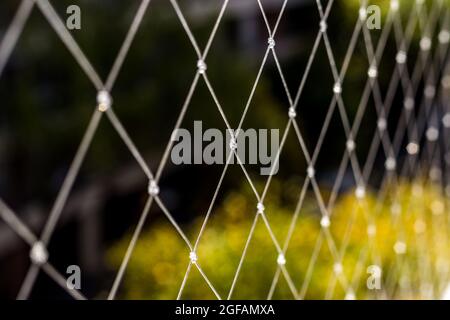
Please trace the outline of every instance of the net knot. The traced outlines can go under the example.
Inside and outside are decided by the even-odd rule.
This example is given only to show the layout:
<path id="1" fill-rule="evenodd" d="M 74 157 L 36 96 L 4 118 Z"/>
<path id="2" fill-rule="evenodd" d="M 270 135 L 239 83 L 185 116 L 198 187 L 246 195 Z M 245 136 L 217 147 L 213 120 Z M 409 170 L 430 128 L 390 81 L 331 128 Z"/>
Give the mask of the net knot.
<path id="1" fill-rule="evenodd" d="M 189 258 L 191 262 L 191 263 L 196 264 L 198 259 L 197 255 L 195 251 L 191 251 L 189 254 Z"/>
<path id="2" fill-rule="evenodd" d="M 198 72 L 201 74 L 204 74 L 206 72 L 207 68 L 207 66 L 204 60 L 203 59 L 199 59 L 197 63 Z"/>
<path id="3" fill-rule="evenodd" d="M 379 130 L 382 131 L 386 130 L 387 126 L 387 122 L 385 118 L 383 117 L 378 120 L 377 125 Z"/>
<path id="4" fill-rule="evenodd" d="M 312 179 L 313 177 L 314 179 L 315 174 L 315 170 L 312 166 L 308 166 L 307 170 L 307 174 L 308 178 Z"/>
<path id="5" fill-rule="evenodd" d="M 112 99 L 109 92 L 106 90 L 100 90 L 97 95 L 97 99 L 98 109 L 100 112 L 105 112 L 111 107 L 112 103 Z"/>
<path id="6" fill-rule="evenodd" d="M 367 228 L 367 233 L 369 237 L 372 237 L 376 235 L 376 226 L 373 224 L 369 224 L 369 226 Z"/>
<path id="7" fill-rule="evenodd" d="M 445 30 L 443 30 L 439 32 L 438 38 L 440 43 L 442 44 L 446 44 L 450 42 L 450 35 L 449 31 Z"/>
<path id="8" fill-rule="evenodd" d="M 355 193 L 355 195 L 357 199 L 362 199 L 364 198 L 366 193 L 365 188 L 364 186 L 360 185 L 356 188 Z"/>
<path id="9" fill-rule="evenodd" d="M 407 246 L 405 242 L 399 241 L 398 241 L 394 244 L 394 248 L 393 248 L 396 254 L 399 255 L 405 254 L 407 250 Z"/>
<path id="10" fill-rule="evenodd" d="M 346 143 L 347 150 L 350 152 L 353 152 L 355 150 L 356 146 L 356 145 L 353 139 L 349 139 Z"/>
<path id="11" fill-rule="evenodd" d="M 402 50 L 398 52 L 396 56 L 396 62 L 399 64 L 403 64 L 405 63 L 407 59 L 407 55 L 405 51 Z"/>
<path id="12" fill-rule="evenodd" d="M 342 86 L 340 82 L 336 82 L 334 85 L 333 90 L 334 93 L 338 95 L 342 93 Z"/>
<path id="13" fill-rule="evenodd" d="M 412 110 L 414 107 L 415 103 L 413 98 L 409 97 L 407 97 L 404 101 L 404 108 L 407 110 Z"/>
<path id="14" fill-rule="evenodd" d="M 41 241 L 36 241 L 33 245 L 30 252 L 30 257 L 32 262 L 37 265 L 41 265 L 45 264 L 48 260 L 48 252 L 45 246 Z"/>
<path id="15" fill-rule="evenodd" d="M 229 146 L 232 151 L 235 151 L 237 148 L 237 142 L 235 138 L 234 137 L 230 139 Z"/>
<path id="16" fill-rule="evenodd" d="M 391 10 L 395 12 L 396 11 L 399 9 L 399 1 L 397 0 L 391 0 L 390 5 Z"/>
<path id="17" fill-rule="evenodd" d="M 356 298 L 354 291 L 351 289 L 350 289 L 346 292 L 345 299 L 346 300 L 355 300 Z"/>
<path id="18" fill-rule="evenodd" d="M 426 51 L 430 50 L 432 43 L 431 39 L 429 37 L 425 36 L 420 41 L 420 46 L 421 50 Z"/>
<path id="19" fill-rule="evenodd" d="M 388 171 L 392 171 L 395 170 L 396 166 L 396 162 L 395 158 L 394 158 L 391 156 L 387 158 L 385 162 L 385 167 Z"/>
<path id="20" fill-rule="evenodd" d="M 447 113 L 443 116 L 442 121 L 442 122 L 445 128 L 450 128 L 450 113 Z"/>
<path id="21" fill-rule="evenodd" d="M 328 228 L 330 225 L 330 220 L 328 216 L 326 215 L 324 215 L 321 219 L 320 223 L 321 227 L 326 228 Z"/>
<path id="22" fill-rule="evenodd" d="M 277 264 L 280 266 L 282 266 L 286 264 L 286 259 L 284 255 L 285 254 L 280 253 L 277 258 Z"/>
<path id="23" fill-rule="evenodd" d="M 439 137 L 439 131 L 436 127 L 432 126 L 428 128 L 426 132 L 426 137 L 428 141 L 435 142 Z"/>
<path id="24" fill-rule="evenodd" d="M 265 210 L 265 206 L 262 204 L 264 203 L 258 202 L 257 206 L 257 210 L 258 214 L 263 214 Z"/>
<path id="25" fill-rule="evenodd" d="M 294 107 L 290 107 L 288 113 L 289 118 L 292 119 L 296 118 L 296 115 L 297 117 L 296 111 Z"/>
<path id="26" fill-rule="evenodd" d="M 368 77 L 372 79 L 377 78 L 378 74 L 378 70 L 376 66 L 371 66 L 368 71 Z"/>
<path id="27" fill-rule="evenodd" d="M 418 143 L 412 141 L 407 144 L 406 149 L 409 155 L 414 155 L 418 153 L 419 151 L 419 147 Z"/>
<path id="28" fill-rule="evenodd" d="M 324 20 L 322 20 L 319 25 L 320 27 L 320 31 L 321 33 L 325 33 L 328 27 L 327 22 Z"/>
<path id="29" fill-rule="evenodd" d="M 362 6 L 361 8 L 360 6 L 359 13 L 359 17 L 361 21 L 365 21 L 367 17 L 367 12 L 366 8 Z"/>
<path id="30" fill-rule="evenodd" d="M 148 187 L 148 193 L 152 196 L 154 197 L 158 195 L 160 190 L 159 191 L 159 186 L 157 184 L 155 180 L 150 180 Z"/>
<path id="31" fill-rule="evenodd" d="M 343 267 L 341 263 L 335 263 L 333 267 L 333 270 L 336 275 L 340 275 L 342 273 L 343 269 Z"/>

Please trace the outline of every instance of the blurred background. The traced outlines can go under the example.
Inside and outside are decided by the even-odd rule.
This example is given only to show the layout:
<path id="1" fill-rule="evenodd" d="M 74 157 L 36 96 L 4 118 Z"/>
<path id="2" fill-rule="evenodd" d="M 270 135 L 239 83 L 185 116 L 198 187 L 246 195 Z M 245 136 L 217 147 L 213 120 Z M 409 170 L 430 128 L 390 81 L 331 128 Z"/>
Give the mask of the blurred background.
<path id="1" fill-rule="evenodd" d="M 96 105 L 96 90 L 40 11 L 35 7 L 0 78 L 0 196 L 36 234 L 40 234 Z M 147 178 L 110 123 L 103 118 L 48 247 L 51 263 L 64 275 L 68 265 L 80 265 L 82 272 L 82 292 L 89 298 L 106 298 L 147 198 Z M 113 89 L 114 110 L 152 170 L 157 168 L 195 74 L 197 57 L 169 1 L 152 0 Z M 208 75 L 231 126 L 238 125 L 267 47 L 268 32 L 256 0 L 231 0 L 207 57 Z M 255 211 L 256 201 L 240 167 L 234 164 L 227 172 L 198 252 L 205 271 L 223 295 L 229 290 Z M 118 298 L 151 299 L 176 299 L 188 262 L 188 250 L 158 207 L 153 205 L 119 291 Z M 66 8 L 74 3 L 81 8 L 81 30 L 69 31 L 103 79 L 107 77 L 141 1 L 60 0 L 51 2 L 64 21 L 67 17 Z M 191 240 L 195 239 L 208 208 L 223 169 L 221 165 L 174 165 L 169 161 L 162 174 L 160 197 Z M 290 91 L 295 97 L 317 35 L 320 19 L 315 0 L 289 0 L 275 38 L 277 54 Z M 290 132 L 280 160 L 280 169 L 269 188 L 266 209 L 280 243 L 285 238 L 305 177 L 307 165 L 295 133 Z M 332 96 L 333 78 L 325 47 L 321 41 L 297 110 L 297 121 L 310 154 L 315 149 Z M 289 104 L 273 58 L 270 54 L 242 128 L 285 129 Z M 276 251 L 263 226 L 259 224 L 235 291 L 234 298 L 266 298 L 276 269 Z M 320 228 L 320 212 L 313 190 L 309 188 L 287 256 L 287 268 L 300 289 Z M 30 265 L 29 248 L 4 222 L 0 220 L 0 298 L 15 298 Z M 346 138 L 339 113 L 335 111 L 317 160 L 316 175 L 323 196 L 327 201 L 346 147 Z M 338 0 L 330 12 L 328 33 L 339 70 L 342 63 L 358 16 L 359 0 Z M 367 79 L 369 63 L 363 39 L 360 35 L 343 86 L 343 95 L 349 119 L 353 123 Z M 201 0 L 179 0 L 179 4 L 201 48 L 205 47 L 223 1 Z M 200 80 L 181 127 L 191 129 L 195 120 L 203 120 L 203 128 L 227 129 L 204 82 Z M 336 207 L 336 222 L 332 230 L 338 244 L 342 244 L 348 215 L 357 202 L 350 191 L 356 186 L 350 165 L 345 173 Z M 333 263 L 325 246 L 320 253 L 305 298 L 323 298 L 329 289 Z M 361 165 L 365 163 L 371 141 L 376 133 L 377 117 L 371 97 L 355 140 L 357 157 Z M 378 239 L 385 265 L 396 259 L 391 246 L 396 241 L 386 202 L 385 214 L 380 215 Z M 379 81 L 383 97 L 395 68 L 396 43 L 392 33 L 379 66 Z M 359 256 L 366 228 L 365 220 L 356 220 L 344 263 L 350 275 Z M 69 299 L 71 297 L 41 271 L 30 298 Z M 439 185 L 429 185 L 416 210 L 432 215 L 433 204 L 439 202 L 446 206 L 447 201 Z M 189 276 L 183 298 L 215 298 L 198 273 Z M 380 148 L 370 179 L 369 207 L 373 208 L 387 157 Z M 0 40 L 11 22 L 21 1 L 3 0 L 0 4 Z M 399 120 L 403 96 L 398 89 L 388 121 L 389 134 L 393 134 Z M 263 5 L 270 24 L 274 25 L 283 4 L 282 0 L 263 0 Z M 420 32 L 417 28 L 408 55 L 408 68 L 412 69 L 417 57 Z M 267 178 L 259 175 L 259 166 L 248 166 L 250 176 L 261 191 Z M 280 280 L 273 298 L 293 298 L 285 281 Z M 441 246 L 439 250 L 449 252 L 446 213 Z M 405 25 L 412 3 L 403 0 L 400 14 Z M 375 297 L 365 291 L 365 276 L 356 289 L 364 297 Z M 382 7 L 382 24 L 390 1 L 374 1 Z M 421 252 L 410 253 L 413 266 L 421 259 Z M 412 180 L 406 177 L 402 189 L 409 194 Z M 375 45 L 383 30 L 370 30 Z M 342 298 L 346 291 L 338 287 L 332 297 Z M 405 222 L 405 229 L 413 232 L 415 220 Z M 421 297 L 410 289 L 403 297 Z M 443 272 L 448 272 L 448 260 L 443 259 Z M 416 275 L 412 272 L 409 284 L 413 288 Z M 425 259 L 433 266 L 437 255 Z M 401 163 L 405 152 L 401 151 L 397 159 Z"/>

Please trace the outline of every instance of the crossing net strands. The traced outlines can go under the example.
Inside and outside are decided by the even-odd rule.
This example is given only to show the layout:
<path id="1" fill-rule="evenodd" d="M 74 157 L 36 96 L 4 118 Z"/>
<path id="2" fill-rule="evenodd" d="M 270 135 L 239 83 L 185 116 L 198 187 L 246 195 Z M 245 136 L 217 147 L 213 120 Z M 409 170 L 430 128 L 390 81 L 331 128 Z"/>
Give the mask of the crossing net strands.
<path id="1" fill-rule="evenodd" d="M 69 287 L 66 271 L 54 267 L 49 247 L 60 224 L 87 155 L 91 150 L 101 123 L 109 122 L 146 180 L 146 200 L 108 290 L 96 298 L 119 299 L 129 265 L 152 210 L 156 210 L 170 225 L 185 246 L 183 276 L 173 294 L 172 299 L 183 299 L 193 273 L 199 274 L 204 284 L 216 299 L 233 299 L 240 291 L 239 281 L 258 227 L 262 227 L 275 253 L 261 263 L 271 266 L 270 284 L 261 295 L 268 299 L 276 298 L 278 286 L 285 285 L 291 299 L 308 299 L 319 266 L 328 273 L 321 293 L 323 299 L 442 299 L 450 296 L 450 66 L 449 55 L 450 33 L 450 3 L 444 0 L 384 1 L 355 0 L 346 24 L 352 23 L 351 32 L 335 37 L 329 22 L 342 6 L 341 0 L 296 1 L 292 0 L 214 0 L 214 21 L 209 27 L 205 42 L 200 42 L 194 28 L 196 16 L 182 0 L 165 0 L 190 47 L 192 73 L 191 82 L 184 84 L 184 100 L 177 105 L 162 106 L 177 116 L 174 122 L 153 118 L 148 119 L 148 126 L 163 122 L 172 129 L 158 161 L 150 163 L 130 134 L 132 130 L 115 111 L 128 107 L 115 102 L 115 84 L 127 66 L 127 59 L 134 46 L 149 11 L 159 9 L 156 0 L 139 0 L 125 36 L 106 78 L 102 77 L 66 25 L 66 19 L 49 0 L 21 0 L 0 39 L 0 83 L 32 14 L 40 14 L 70 55 L 71 63 L 82 71 L 97 94 L 91 97 L 90 117 L 75 153 L 40 230 L 28 225 L 20 213 L 0 193 L 0 217 L 8 228 L 27 244 L 30 264 L 17 293 L 17 299 L 29 299 L 39 276 L 42 272 L 75 299 L 88 299 L 83 290 Z M 207 210 L 201 213 L 201 226 L 192 237 L 165 198 L 162 182 L 176 140 L 171 137 L 182 125 L 192 106 L 193 97 L 200 86 L 204 87 L 224 128 L 236 133 L 226 147 L 230 149 L 213 188 L 207 196 Z M 262 22 L 264 38 L 257 38 L 258 64 L 237 122 L 229 120 L 227 105 L 221 101 L 220 85 L 211 80 L 210 73 L 216 72 L 207 64 L 216 51 L 212 49 L 228 14 L 246 10 L 237 3 L 248 5 Z M 253 211 L 245 213 L 251 217 L 237 262 L 229 262 L 234 275 L 219 285 L 213 271 L 202 267 L 209 257 L 201 254 L 199 249 L 220 201 L 225 179 L 232 173 L 232 178 L 250 190 Z M 255 97 L 257 90 L 269 90 L 262 82 L 263 75 L 271 67 L 283 100 L 283 126 L 279 127 L 281 139 L 269 175 L 255 177 L 238 152 L 238 135 L 248 117 L 260 111 Z M 289 11 L 293 3 L 313 7 L 318 23 L 307 26 L 315 34 L 302 69 L 293 71 L 283 64 L 279 47 L 283 24 L 298 23 L 295 14 Z M 306 164 L 302 179 L 297 181 L 298 189 L 281 190 L 296 199 L 296 204 L 282 223 L 286 233 L 277 232 L 271 214 L 270 197 L 274 180 L 281 179 L 275 172 L 283 170 L 282 157 L 289 151 L 286 142 L 294 138 L 296 149 Z M 308 122 L 303 109 L 313 107 L 302 103 L 311 93 L 310 87 L 315 87 L 329 99 L 323 107 L 326 111 L 320 122 L 314 122 L 318 136 L 312 144 L 305 136 L 304 124 Z M 292 255 L 290 249 L 307 218 L 305 213 L 311 205 L 317 209 L 314 233 L 303 236 L 313 239 L 314 245 Z M 338 167 L 334 173 L 321 171 L 320 163 L 330 129 L 346 142 L 340 151 L 332 154 Z M 331 80 L 330 87 L 313 71 L 320 55 Z M 338 216 L 337 211 L 344 192 L 351 200 L 344 218 Z M 358 87 L 345 82 L 352 73 L 364 74 Z M 287 73 L 296 74 L 298 86 L 294 89 L 290 84 Z M 297 274 L 292 266 L 305 261 L 304 273 Z M 386 242 L 391 253 L 387 259 L 380 242 Z M 325 192 L 321 182 L 324 176 L 331 187 Z M 345 47 L 344 54 L 337 54 L 336 45 Z M 339 237 L 332 229 L 339 220 Z M 202 177 L 197 177 L 191 187 L 202 183 Z M 374 129 L 367 135 L 367 120 Z M 380 27 L 376 28 L 377 12 L 381 19 Z M 159 43 L 153 43 L 154 50 L 158 50 Z M 158 261 L 148 261 L 148 268 Z M 349 90 L 353 99 L 345 98 Z M 229 171 L 234 165 L 239 171 Z M 354 247 L 355 236 L 359 245 Z"/>

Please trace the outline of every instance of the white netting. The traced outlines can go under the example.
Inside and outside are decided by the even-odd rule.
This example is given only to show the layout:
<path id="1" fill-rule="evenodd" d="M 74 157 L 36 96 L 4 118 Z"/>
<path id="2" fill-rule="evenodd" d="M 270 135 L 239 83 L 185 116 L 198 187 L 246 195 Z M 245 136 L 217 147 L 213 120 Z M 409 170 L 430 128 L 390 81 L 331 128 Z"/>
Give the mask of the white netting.
<path id="1" fill-rule="evenodd" d="M 197 249 L 215 204 L 233 154 L 228 157 L 195 242 L 190 241 L 159 196 L 158 184 L 169 157 L 173 141 L 168 142 L 158 167 L 154 171 L 149 167 L 113 110 L 114 84 L 151 1 L 142 0 L 128 33 L 106 80 L 101 79 L 48 0 L 22 0 L 18 11 L 0 44 L 0 75 L 33 9 L 40 10 L 98 91 L 98 97 L 92 97 L 92 103 L 97 105 L 41 235 L 34 234 L 0 198 L 0 215 L 12 229 L 30 245 L 30 256 L 32 263 L 18 295 L 19 300 L 28 298 L 41 269 L 77 299 L 85 299 L 80 291 L 67 289 L 65 278 L 50 264 L 47 248 L 89 147 L 94 138 L 100 121 L 106 116 L 148 178 L 148 198 L 108 297 L 115 298 L 151 207 L 157 205 L 185 242 L 187 268 L 177 296 L 181 298 L 192 268 L 196 268 L 217 298 L 232 298 L 256 225 L 263 222 L 278 254 L 276 260 L 264 262 L 277 264 L 277 268 L 267 298 L 272 298 L 280 278 L 285 279 L 294 299 L 305 299 L 320 249 L 327 245 L 334 274 L 329 284 L 325 298 L 333 298 L 337 284 L 342 287 L 348 298 L 359 298 L 354 294 L 365 280 L 366 265 L 374 264 L 381 265 L 373 239 L 376 232 L 376 211 L 369 210 L 366 195 L 377 155 L 381 152 L 386 160 L 380 187 L 376 192 L 376 208 L 387 202 L 392 203 L 392 224 L 396 227 L 398 240 L 395 246 L 398 258 L 389 265 L 382 265 L 387 280 L 377 297 L 383 298 L 398 297 L 393 294 L 400 282 L 402 289 L 411 266 L 401 259 L 408 241 L 402 226 L 403 216 L 396 211 L 409 211 L 414 195 L 406 202 L 398 202 L 399 177 L 430 177 L 414 183 L 412 195 L 420 194 L 426 184 L 441 184 L 443 193 L 449 193 L 447 162 L 442 160 L 450 150 L 448 138 L 450 122 L 448 99 L 450 70 L 447 60 L 449 39 L 447 4 L 442 0 L 435 0 L 428 3 L 418 0 L 411 4 L 406 20 L 400 14 L 400 1 L 392 0 L 379 37 L 375 42 L 366 22 L 368 5 L 378 3 L 362 0 L 353 33 L 348 36 L 348 48 L 342 63 L 335 60 L 333 40 L 328 37 L 327 20 L 333 13 L 334 1 L 315 0 L 321 23 L 310 28 L 317 28 L 317 34 L 297 92 L 290 92 L 277 53 L 277 32 L 289 1 L 284 0 L 274 25 L 270 25 L 264 9 L 264 1 L 256 0 L 267 29 L 267 43 L 264 56 L 237 128 L 232 127 L 208 77 L 208 54 L 231 0 L 224 0 L 205 47 L 200 47 L 177 0 L 169 0 L 197 56 L 197 61 L 192 61 L 197 70 L 173 130 L 179 128 L 190 105 L 191 99 L 198 83 L 204 81 L 227 129 L 240 129 L 250 109 L 252 100 L 268 58 L 272 55 L 289 104 L 286 114 L 286 122 L 276 160 L 278 161 L 289 132 L 294 132 L 308 167 L 292 220 L 285 223 L 289 226 L 287 236 L 281 240 L 276 237 L 265 211 L 264 203 L 273 177 L 268 175 L 263 191 L 259 192 L 242 162 L 234 151 L 245 178 L 255 195 L 255 214 L 242 255 L 228 293 L 221 296 L 201 267 L 202 262 L 197 255 Z M 314 150 L 308 150 L 296 117 L 296 111 L 305 89 L 320 45 L 324 46 L 335 85 L 331 88 L 323 88 L 333 94 Z M 301 215 L 306 193 L 311 188 L 321 213 L 321 227 L 313 252 L 303 252 L 309 258 L 308 270 L 300 286 L 293 281 L 287 266 L 290 262 L 286 257 L 295 227 Z M 331 193 L 326 201 L 316 179 L 316 163 L 334 114 L 338 115 L 347 142 Z M 364 46 L 368 62 L 367 78 L 354 120 L 350 121 L 342 94 L 355 49 L 358 44 Z M 359 201 L 350 216 L 342 243 L 337 245 L 330 230 L 333 220 L 333 210 L 348 166 L 356 183 L 355 196 Z M 448 284 L 448 265 L 443 271 L 425 257 L 417 263 L 422 267 L 419 288 L 408 288 L 420 291 L 423 298 L 434 298 Z M 363 212 L 367 232 L 362 238 L 365 247 L 359 254 L 350 278 L 342 267 L 355 216 Z M 356 155 L 358 133 L 371 98 L 374 102 L 377 125 L 366 160 L 361 164 Z M 387 129 L 392 105 L 397 93 L 403 96 L 404 104 L 393 137 Z M 379 64 L 382 59 L 388 59 L 395 64 L 386 93 L 382 92 L 379 82 Z M 414 36 L 420 36 L 420 47 L 412 70 L 408 70 L 407 60 L 415 56 L 409 53 Z M 397 55 L 385 57 L 388 37 L 395 38 Z M 426 290 L 432 279 L 437 279 L 439 288 Z M 400 157 L 406 142 L 407 158 Z"/>

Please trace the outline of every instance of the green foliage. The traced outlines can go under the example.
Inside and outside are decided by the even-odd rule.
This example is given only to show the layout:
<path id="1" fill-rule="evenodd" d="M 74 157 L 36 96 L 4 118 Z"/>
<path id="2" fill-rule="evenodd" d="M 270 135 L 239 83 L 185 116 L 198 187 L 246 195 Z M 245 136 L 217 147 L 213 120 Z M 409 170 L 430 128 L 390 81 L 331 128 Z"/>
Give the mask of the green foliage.
<path id="1" fill-rule="evenodd" d="M 356 199 L 353 192 L 340 196 L 332 213 L 330 233 L 338 251 L 345 241 L 348 245 L 342 263 L 345 276 L 352 283 L 357 298 L 369 298 L 381 292 L 366 289 L 367 274 L 365 269 L 377 261 L 383 269 L 383 292 L 395 298 L 418 298 L 419 285 L 427 281 L 433 282 L 444 276 L 438 266 L 449 261 L 449 240 L 445 232 L 448 222 L 444 214 L 446 203 L 437 188 L 431 186 L 424 188 L 418 182 L 413 185 L 403 184 L 396 189 L 386 190 L 388 195 L 398 194 L 396 203 L 388 199 L 382 204 L 376 202 L 374 195 L 368 193 L 363 201 Z M 189 262 L 189 249 L 176 232 L 164 219 L 155 223 L 142 234 L 128 266 L 121 293 L 123 298 L 140 299 L 174 299 L 177 295 Z M 198 246 L 198 262 L 221 296 L 227 297 L 256 212 L 254 200 L 249 192 L 230 192 L 219 208 L 213 212 Z M 312 255 L 320 232 L 320 214 L 312 194 L 307 196 L 297 221 L 286 255 L 286 267 L 301 296 L 308 299 L 342 298 L 346 295 L 340 280 L 336 281 L 333 269 L 334 261 L 328 245 L 331 238 L 322 237 L 322 245 L 317 252 L 317 259 L 311 270 L 311 280 L 305 284 Z M 277 252 L 262 218 L 259 218 L 232 297 L 238 299 L 266 299 L 277 268 Z M 290 186 L 274 181 L 274 185 L 265 202 L 265 211 L 276 238 L 283 246 L 293 215 L 285 195 Z M 215 297 L 195 267 L 192 267 L 182 297 L 186 299 L 204 299 Z M 116 270 L 119 265 L 131 237 L 127 236 L 109 250 L 108 259 Z M 292 293 L 281 273 L 273 298 L 292 299 Z M 204 218 L 200 217 L 191 224 L 183 226 L 191 240 L 195 240 Z M 396 255 L 393 248 L 401 235 L 407 246 L 406 255 Z M 376 233 L 369 243 L 367 216 L 375 217 Z M 406 286 L 412 289 L 407 292 L 402 289 Z M 367 259 L 360 260 L 368 252 Z M 403 284 L 398 286 L 399 278 Z"/>

